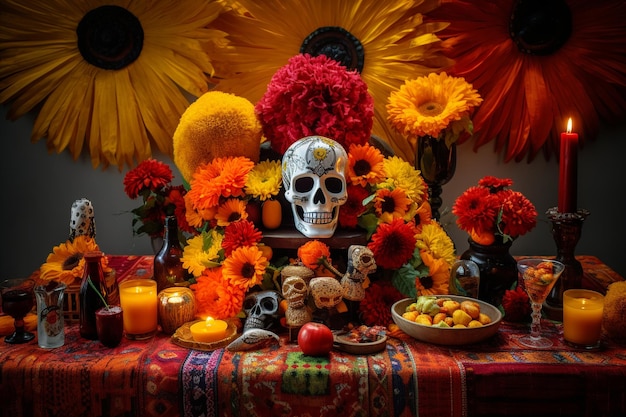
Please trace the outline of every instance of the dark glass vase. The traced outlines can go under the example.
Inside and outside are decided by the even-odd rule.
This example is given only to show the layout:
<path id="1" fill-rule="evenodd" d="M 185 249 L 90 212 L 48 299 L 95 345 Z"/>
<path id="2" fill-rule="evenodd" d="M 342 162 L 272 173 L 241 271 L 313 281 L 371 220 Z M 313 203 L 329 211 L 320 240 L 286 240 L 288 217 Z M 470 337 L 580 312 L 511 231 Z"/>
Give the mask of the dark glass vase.
<path id="1" fill-rule="evenodd" d="M 429 202 L 431 206 L 432 217 L 437 220 L 441 219 L 439 210 L 442 205 L 442 186 L 449 182 L 454 175 L 456 168 L 456 144 L 447 145 L 445 139 L 439 139 L 429 135 L 418 137 L 416 147 L 415 164 L 415 168 L 421 171 L 421 175 L 429 187 Z"/>
<path id="2" fill-rule="evenodd" d="M 477 243 L 471 239 L 468 239 L 469 247 L 460 257 L 461 259 L 474 261 L 478 266 L 480 271 L 480 278 L 478 298 L 495 306 L 498 307 L 502 304 L 502 299 L 505 291 L 512 288 L 518 279 L 517 264 L 516 259 L 509 253 L 513 242 L 504 243 L 498 237 L 492 245 L 482 245 Z"/>

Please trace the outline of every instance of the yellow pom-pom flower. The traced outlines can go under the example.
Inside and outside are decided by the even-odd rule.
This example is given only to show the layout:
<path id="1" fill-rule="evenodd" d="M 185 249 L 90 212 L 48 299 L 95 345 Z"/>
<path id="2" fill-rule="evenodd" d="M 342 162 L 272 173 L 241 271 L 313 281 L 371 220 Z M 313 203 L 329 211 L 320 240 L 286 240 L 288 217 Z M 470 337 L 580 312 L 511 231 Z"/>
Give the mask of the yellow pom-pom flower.
<path id="1" fill-rule="evenodd" d="M 189 182 L 197 167 L 218 157 L 239 156 L 244 156 L 255 162 L 259 162 L 262 133 L 262 127 L 255 114 L 254 105 L 248 100 L 237 95 L 216 91 L 210 91 L 201 96 L 189 106 L 182 116 L 173 137 L 174 161 L 182 176 Z"/>

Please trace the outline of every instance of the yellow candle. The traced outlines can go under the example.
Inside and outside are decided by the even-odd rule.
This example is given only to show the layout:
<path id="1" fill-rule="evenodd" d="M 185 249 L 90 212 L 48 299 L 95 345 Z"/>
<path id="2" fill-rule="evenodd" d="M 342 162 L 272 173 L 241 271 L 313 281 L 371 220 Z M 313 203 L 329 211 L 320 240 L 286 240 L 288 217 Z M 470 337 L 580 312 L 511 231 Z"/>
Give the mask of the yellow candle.
<path id="1" fill-rule="evenodd" d="M 157 331 L 157 290 L 156 281 L 149 279 L 139 279 L 122 282 L 119 286 L 120 303 L 124 312 L 123 323 L 126 336 L 131 339 L 138 339 L 150 337 Z"/>
<path id="2" fill-rule="evenodd" d="M 203 322 L 194 323 L 190 328 L 193 339 L 198 342 L 209 343 L 223 340 L 226 336 L 227 322 L 220 320 L 216 320 L 211 317 L 209 317 Z"/>
<path id="3" fill-rule="evenodd" d="M 564 338 L 566 341 L 578 346 L 591 348 L 598 347 L 600 342 L 603 311 L 604 297 L 599 293 L 590 290 L 576 289 L 564 291 L 563 300 L 563 322 Z"/>

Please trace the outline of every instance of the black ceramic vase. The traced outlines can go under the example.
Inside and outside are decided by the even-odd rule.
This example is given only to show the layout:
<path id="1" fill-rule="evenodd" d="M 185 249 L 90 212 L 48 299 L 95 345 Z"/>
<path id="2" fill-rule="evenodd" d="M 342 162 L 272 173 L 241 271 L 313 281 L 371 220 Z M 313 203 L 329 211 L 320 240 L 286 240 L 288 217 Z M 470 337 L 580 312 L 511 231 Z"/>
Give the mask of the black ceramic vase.
<path id="1" fill-rule="evenodd" d="M 480 278 L 478 298 L 495 306 L 498 307 L 502 304 L 502 299 L 505 291 L 512 288 L 518 279 L 517 262 L 509 252 L 513 242 L 503 243 L 501 239 L 496 238 L 496 241 L 490 245 L 481 245 L 468 238 L 469 247 L 460 257 L 461 259 L 474 261 L 478 266 L 480 271 Z"/>

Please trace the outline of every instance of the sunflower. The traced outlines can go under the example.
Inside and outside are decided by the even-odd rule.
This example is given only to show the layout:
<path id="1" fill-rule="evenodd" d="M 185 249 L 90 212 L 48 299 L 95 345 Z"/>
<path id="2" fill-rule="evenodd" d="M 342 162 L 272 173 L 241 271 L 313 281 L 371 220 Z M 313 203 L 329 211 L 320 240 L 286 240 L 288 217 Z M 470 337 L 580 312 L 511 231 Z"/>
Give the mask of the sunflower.
<path id="1" fill-rule="evenodd" d="M 190 103 L 181 90 L 199 96 L 208 90 L 208 74 L 214 74 L 214 69 L 205 47 L 223 43 L 226 34 L 207 27 L 224 9 L 217 1 L 190 1 L 168 0 L 148 3 L 113 0 L 92 0 L 77 2 L 54 0 L 34 0 L 29 2 L 6 0 L 2 5 L 0 20 L 0 103 L 13 102 L 7 117 L 14 120 L 34 109 L 40 109 L 31 134 L 33 142 L 46 136 L 48 148 L 59 153 L 67 148 L 76 160 L 85 147 L 91 153 L 92 166 L 104 165 L 130 166 L 151 156 L 153 143 L 163 154 L 172 155 L 172 137 L 181 115 Z"/>
<path id="2" fill-rule="evenodd" d="M 581 142 L 596 138 L 601 118 L 609 122 L 622 121 L 626 113 L 626 62 L 623 51 L 623 42 L 626 37 L 626 3 L 618 1 L 592 2 L 585 0 L 560 0 L 547 2 L 542 0 L 507 1 L 475 0 L 446 0 L 430 17 L 451 23 L 441 34 L 448 56 L 455 60 L 455 66 L 448 72 L 465 78 L 480 91 L 484 101 L 473 117 L 475 142 L 475 149 L 495 140 L 495 151 L 504 154 L 505 161 L 531 159 L 542 149 L 548 158 L 551 154 L 557 155 L 560 144 L 559 133 L 564 131 L 566 120 L 572 117 Z"/>
<path id="3" fill-rule="evenodd" d="M 184 248 L 183 255 L 181 259 L 184 268 L 186 269 L 196 277 L 200 276 L 206 268 L 217 266 L 222 256 L 220 252 L 222 248 L 221 244 L 224 236 L 214 229 L 195 236 L 187 240 L 187 244 Z"/>
<path id="4" fill-rule="evenodd" d="M 40 279 L 47 281 L 55 280 L 70 285 L 82 277 L 85 265 L 84 255 L 86 252 L 99 251 L 99 247 L 94 239 L 85 235 L 78 235 L 72 241 L 68 240 L 60 245 L 54 247 L 52 252 L 48 255 L 45 263 L 40 266 Z M 105 272 L 110 271 L 106 257 L 101 257 L 101 263 Z"/>
<path id="5" fill-rule="evenodd" d="M 412 162 L 414 145 L 395 133 L 387 124 L 385 105 L 390 91 L 399 87 L 409 74 L 419 76 L 448 67 L 452 63 L 439 52 L 439 40 L 435 34 L 447 25 L 440 22 L 424 23 L 424 15 L 438 6 L 438 1 L 430 0 L 411 2 L 396 0 L 389 2 L 358 0 L 269 0 L 261 2 L 253 0 L 227 0 L 233 9 L 212 23 L 213 27 L 229 34 L 229 47 L 219 49 L 212 54 L 217 71 L 223 78 L 216 87 L 220 90 L 239 94 L 256 103 L 262 97 L 269 82 L 278 69 L 287 63 L 290 58 L 300 53 L 307 53 L 314 56 L 324 54 L 336 59 L 349 69 L 359 71 L 374 101 L 374 120 L 373 133 L 387 140 L 398 155 Z"/>
<path id="6" fill-rule="evenodd" d="M 257 246 L 244 246 L 233 250 L 230 256 L 225 259 L 223 263 L 223 275 L 229 281 L 232 286 L 236 286 L 246 290 L 248 290 L 256 285 L 261 284 L 265 270 L 269 263 L 261 251 Z"/>

